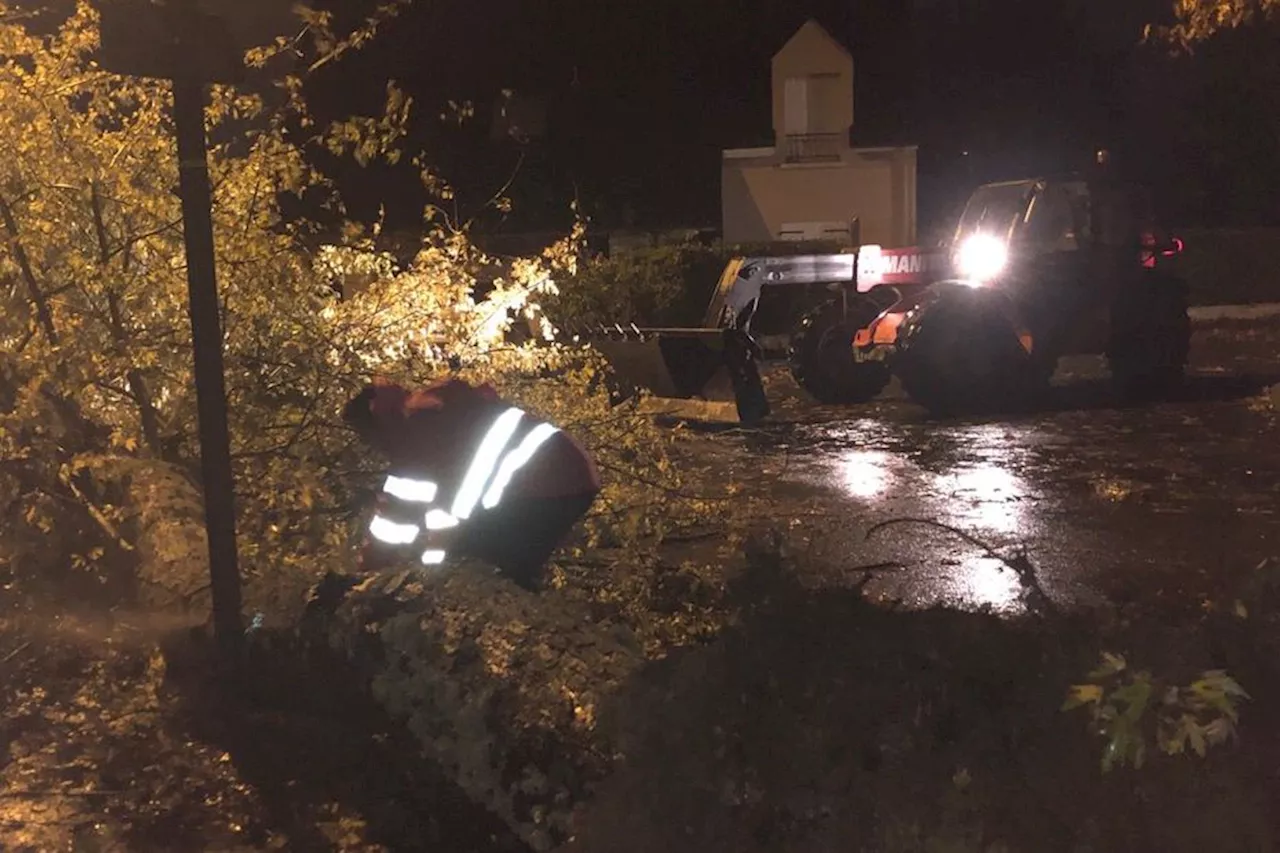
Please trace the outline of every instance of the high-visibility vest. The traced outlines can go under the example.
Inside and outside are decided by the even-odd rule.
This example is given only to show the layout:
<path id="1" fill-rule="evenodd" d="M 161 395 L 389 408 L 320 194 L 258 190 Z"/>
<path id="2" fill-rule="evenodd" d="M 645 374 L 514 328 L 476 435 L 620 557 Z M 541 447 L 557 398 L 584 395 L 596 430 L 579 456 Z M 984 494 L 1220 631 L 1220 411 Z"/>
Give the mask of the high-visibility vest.
<path id="1" fill-rule="evenodd" d="M 412 546 L 427 532 L 454 528 L 472 518 L 476 512 L 493 510 L 500 504 L 514 476 L 531 460 L 546 441 L 559 432 L 557 427 L 532 417 L 517 407 L 509 407 L 493 419 L 475 446 L 462 479 L 456 484 L 442 484 L 426 477 L 394 470 L 383 483 L 383 494 L 396 504 L 396 512 L 377 511 L 370 522 L 369 532 L 376 541 L 393 546 Z M 429 545 L 420 555 L 423 565 L 438 565 L 446 560 L 447 552 Z"/>

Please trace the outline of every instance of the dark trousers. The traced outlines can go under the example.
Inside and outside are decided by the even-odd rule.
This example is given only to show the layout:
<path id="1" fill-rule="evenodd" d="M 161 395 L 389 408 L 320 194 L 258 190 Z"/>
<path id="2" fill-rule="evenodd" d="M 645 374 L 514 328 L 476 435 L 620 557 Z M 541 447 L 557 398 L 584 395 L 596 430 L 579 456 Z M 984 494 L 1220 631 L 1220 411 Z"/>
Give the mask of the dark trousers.
<path id="1" fill-rule="evenodd" d="M 481 512 L 471 518 L 461 530 L 451 549 L 453 554 L 475 558 L 495 566 L 512 581 L 526 589 L 535 590 L 542 586 L 547 561 L 594 502 L 596 495 L 592 493 L 558 498 L 528 499 L 509 498 L 492 510 Z"/>

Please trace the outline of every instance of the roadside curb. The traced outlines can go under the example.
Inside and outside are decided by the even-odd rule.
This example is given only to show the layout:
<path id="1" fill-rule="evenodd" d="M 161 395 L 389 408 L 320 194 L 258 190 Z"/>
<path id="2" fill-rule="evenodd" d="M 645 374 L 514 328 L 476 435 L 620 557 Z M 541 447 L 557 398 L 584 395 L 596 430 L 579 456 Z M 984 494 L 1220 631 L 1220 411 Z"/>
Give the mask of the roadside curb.
<path id="1" fill-rule="evenodd" d="M 1262 303 L 1242 305 L 1219 305 L 1191 307 L 1188 312 L 1191 321 L 1195 323 L 1203 323 L 1223 321 L 1242 321 L 1259 320 L 1280 317 L 1280 303 Z"/>

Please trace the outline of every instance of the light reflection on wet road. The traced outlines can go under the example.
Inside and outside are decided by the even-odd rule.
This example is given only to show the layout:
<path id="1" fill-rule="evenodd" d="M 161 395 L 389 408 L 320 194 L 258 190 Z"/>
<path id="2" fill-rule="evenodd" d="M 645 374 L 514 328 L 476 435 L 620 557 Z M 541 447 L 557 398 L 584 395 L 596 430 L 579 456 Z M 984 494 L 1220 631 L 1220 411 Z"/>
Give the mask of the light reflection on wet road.
<path id="1" fill-rule="evenodd" d="M 904 518 L 930 519 L 959 529 L 1008 555 L 1021 547 L 1033 559 L 1046 592 L 1059 604 L 1088 606 L 1106 601 L 1193 607 L 1266 558 L 1280 556 L 1280 434 L 1274 412 L 1259 404 L 1258 393 L 1280 379 L 1279 347 L 1240 369 L 1237 356 L 1201 358 L 1188 392 L 1178 401 L 1128 409 L 1115 405 L 1095 366 L 1078 367 L 1048 413 L 1005 421 L 928 421 L 919 409 L 900 399 L 841 409 L 783 404 L 776 422 L 760 430 L 715 437 L 716 452 L 737 476 L 767 489 L 777 513 L 799 519 L 793 526 L 813 585 L 854 582 L 865 575 L 858 567 L 894 562 L 901 566 L 874 571 L 867 595 L 912 606 L 945 605 L 1018 613 L 1022 589 L 1015 572 L 981 549 L 944 530 L 920 524 L 894 524 L 867 540 L 866 531 L 877 523 Z M 771 394 L 787 381 L 773 378 Z"/>

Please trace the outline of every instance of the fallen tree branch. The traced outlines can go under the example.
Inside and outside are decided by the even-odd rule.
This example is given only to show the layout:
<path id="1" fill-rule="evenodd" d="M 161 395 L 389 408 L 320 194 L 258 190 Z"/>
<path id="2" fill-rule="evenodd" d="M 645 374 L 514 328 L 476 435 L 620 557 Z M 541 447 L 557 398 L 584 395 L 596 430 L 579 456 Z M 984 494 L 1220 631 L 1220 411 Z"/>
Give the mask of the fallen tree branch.
<path id="1" fill-rule="evenodd" d="M 20 645 L 8 653 L 4 658 L 0 659 L 0 664 L 8 663 L 18 655 L 31 646 L 31 642 L 27 642 Z"/>
<path id="2" fill-rule="evenodd" d="M 911 565 L 895 561 L 886 561 L 877 563 L 868 564 L 851 568 L 849 572 L 869 574 L 879 571 L 890 569 L 906 569 Z"/>
<path id="3" fill-rule="evenodd" d="M 10 238 L 10 247 L 27 289 L 29 298 L 36 311 L 37 317 L 49 345 L 56 348 L 61 341 L 56 328 L 47 297 L 42 291 L 36 279 L 30 259 L 22 242 L 16 219 L 9 204 L 4 198 L 0 196 L 0 217 Z"/>
<path id="4" fill-rule="evenodd" d="M 134 551 L 134 546 L 125 539 L 106 515 L 75 483 L 73 478 L 64 471 L 61 474 L 61 479 L 94 520 L 124 551 L 129 552 Z"/>
<path id="5" fill-rule="evenodd" d="M 667 543 L 684 544 L 701 541 L 712 538 L 722 537 L 724 534 L 724 530 L 719 529 L 715 530 L 675 535 L 666 536 L 663 541 Z"/>
<path id="6" fill-rule="evenodd" d="M 984 551 L 987 556 L 998 561 L 1016 574 L 1024 588 L 1028 593 L 1028 606 L 1050 612 L 1057 612 L 1058 608 L 1044 590 L 1034 565 L 1023 551 L 1008 558 L 1000 553 L 995 547 L 956 527 L 932 519 L 911 517 L 904 517 L 881 522 L 868 529 L 864 539 L 868 540 L 877 532 L 899 524 L 919 524 L 933 527 L 952 533 L 972 545 Z"/>
<path id="7" fill-rule="evenodd" d="M 38 790 L 12 791 L 0 791 L 0 799 L 22 799 L 26 798 L 35 799 L 47 798 L 60 796 L 79 797 L 114 796 L 124 795 L 126 792 L 122 790 L 74 790 L 40 789 Z"/>
<path id="8" fill-rule="evenodd" d="M 932 519 L 912 517 L 902 517 L 878 523 L 869 528 L 864 538 L 868 540 L 876 533 L 893 526 L 910 523 L 926 525 L 949 532 L 963 539 L 969 543 L 983 550 L 990 556 L 996 559 L 1004 560 L 993 546 L 956 527 Z"/>
<path id="9" fill-rule="evenodd" d="M 600 460 L 596 460 L 597 467 L 604 469 L 639 483 L 662 491 L 672 496 L 687 500 L 701 500 L 709 502 L 724 502 L 734 499 L 730 497 L 718 498 L 692 495 L 674 487 L 650 480 L 622 467 Z"/>

